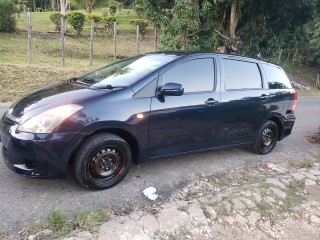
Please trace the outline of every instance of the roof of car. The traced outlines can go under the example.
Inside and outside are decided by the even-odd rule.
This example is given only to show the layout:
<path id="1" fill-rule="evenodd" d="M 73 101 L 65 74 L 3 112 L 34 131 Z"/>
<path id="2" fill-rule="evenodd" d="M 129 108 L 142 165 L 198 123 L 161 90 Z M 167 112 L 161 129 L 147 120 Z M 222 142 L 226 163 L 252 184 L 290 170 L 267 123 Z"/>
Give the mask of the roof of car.
<path id="1" fill-rule="evenodd" d="M 280 66 L 274 63 L 261 59 L 257 59 L 249 57 L 238 55 L 234 55 L 222 53 L 214 52 L 204 52 L 198 51 L 200 52 L 181 51 L 162 51 L 158 52 L 153 52 L 147 53 L 144 55 L 155 54 L 160 54 L 171 55 L 175 55 L 181 57 L 189 56 L 194 55 L 199 55 L 203 54 L 205 55 L 210 54 L 233 58 L 238 58 L 242 60 L 249 60 L 260 61 L 260 62 L 276 66 L 281 68 Z"/>

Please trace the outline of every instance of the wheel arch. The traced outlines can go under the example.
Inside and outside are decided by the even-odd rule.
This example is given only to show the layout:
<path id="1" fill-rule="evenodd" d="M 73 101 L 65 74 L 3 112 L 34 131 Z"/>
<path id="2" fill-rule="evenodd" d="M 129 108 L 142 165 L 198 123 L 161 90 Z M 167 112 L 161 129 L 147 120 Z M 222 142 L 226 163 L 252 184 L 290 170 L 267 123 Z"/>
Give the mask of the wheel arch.
<path id="1" fill-rule="evenodd" d="M 279 117 L 275 116 L 273 116 L 267 119 L 272 121 L 277 125 L 278 129 L 278 139 L 276 140 L 280 141 L 282 139 L 284 128 L 283 124 Z"/>
<path id="2" fill-rule="evenodd" d="M 108 133 L 116 135 L 124 139 L 129 145 L 131 149 L 132 155 L 132 162 L 136 164 L 139 164 L 140 160 L 140 147 L 138 142 L 136 138 L 129 132 L 125 130 L 118 128 L 108 128 L 104 129 L 100 129 L 95 131 L 90 134 L 86 135 L 74 150 L 70 158 L 68 163 L 70 164 L 74 161 L 74 156 L 77 151 L 81 146 L 83 142 L 87 140 L 89 138 L 97 134 L 104 133 Z"/>

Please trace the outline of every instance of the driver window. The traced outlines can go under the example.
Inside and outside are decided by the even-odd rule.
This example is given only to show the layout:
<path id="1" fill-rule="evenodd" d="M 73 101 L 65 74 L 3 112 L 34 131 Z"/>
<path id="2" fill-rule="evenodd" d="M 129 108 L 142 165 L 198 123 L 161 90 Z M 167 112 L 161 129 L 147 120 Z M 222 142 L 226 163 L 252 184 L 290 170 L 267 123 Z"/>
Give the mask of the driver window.
<path id="1" fill-rule="evenodd" d="M 214 87 L 214 63 L 212 58 L 206 58 L 204 59 L 197 59 L 182 63 L 175 66 L 164 73 L 162 78 L 163 80 L 163 85 L 170 82 L 182 84 L 185 93 L 196 92 L 209 91 L 213 91 Z"/>

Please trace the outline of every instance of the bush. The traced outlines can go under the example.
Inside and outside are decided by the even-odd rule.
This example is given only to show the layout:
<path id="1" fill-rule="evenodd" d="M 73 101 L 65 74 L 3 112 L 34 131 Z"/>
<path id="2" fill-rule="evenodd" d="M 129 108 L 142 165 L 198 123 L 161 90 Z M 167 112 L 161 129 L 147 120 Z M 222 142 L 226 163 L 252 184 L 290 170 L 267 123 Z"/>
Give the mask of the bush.
<path id="1" fill-rule="evenodd" d="M 0 31 L 6 32 L 10 32 L 15 31 L 16 24 L 16 20 L 14 14 L 16 10 L 14 3 L 8 0 L 0 0 Z"/>
<path id="2" fill-rule="evenodd" d="M 129 22 L 129 24 L 133 26 L 134 27 L 138 25 L 139 25 L 139 31 L 143 38 L 144 34 L 145 36 L 147 25 L 148 27 L 148 21 L 147 21 L 143 19 L 130 19 Z"/>
<path id="3" fill-rule="evenodd" d="M 60 13 L 58 12 L 53 12 L 51 13 L 50 14 L 50 19 L 55 25 L 55 29 L 56 31 L 60 31 L 61 29 L 61 20 Z"/>
<path id="4" fill-rule="evenodd" d="M 40 7 L 37 7 L 36 10 L 36 12 L 44 12 L 44 9 Z"/>
<path id="5" fill-rule="evenodd" d="M 117 6 L 114 4 L 112 4 L 111 6 L 110 4 L 109 11 L 112 16 L 116 15 L 115 14 L 117 9 Z"/>
<path id="6" fill-rule="evenodd" d="M 101 16 L 94 14 L 90 14 L 89 16 L 88 14 L 88 19 L 91 20 L 93 19 L 95 23 L 99 23 L 103 18 Z"/>
<path id="7" fill-rule="evenodd" d="M 144 17 L 145 13 L 145 9 L 143 5 L 139 4 L 136 4 L 134 7 L 134 9 L 138 17 L 138 18 L 142 19 L 140 18 Z"/>
<path id="8" fill-rule="evenodd" d="M 112 16 L 108 16 L 110 17 L 104 17 L 102 18 L 102 22 L 107 32 L 107 35 L 112 35 L 114 31 L 113 30 L 114 22 L 116 22 L 116 17 Z"/>
<path id="9" fill-rule="evenodd" d="M 77 33 L 77 35 L 81 35 L 80 34 L 83 29 L 83 28 L 85 21 L 85 16 L 84 14 L 80 12 L 72 11 L 73 12 L 69 12 L 68 15 L 67 20 L 68 22 Z"/>

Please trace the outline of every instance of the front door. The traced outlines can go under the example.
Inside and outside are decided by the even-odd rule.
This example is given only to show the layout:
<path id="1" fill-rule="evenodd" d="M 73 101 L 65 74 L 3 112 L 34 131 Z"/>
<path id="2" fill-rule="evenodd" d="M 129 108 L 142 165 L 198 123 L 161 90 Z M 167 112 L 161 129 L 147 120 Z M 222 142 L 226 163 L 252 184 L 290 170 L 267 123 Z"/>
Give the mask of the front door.
<path id="1" fill-rule="evenodd" d="M 214 89 L 218 89 L 215 78 L 214 58 L 200 58 L 179 63 L 159 76 L 159 80 L 158 87 L 170 82 L 182 84 L 185 93 L 181 96 L 159 96 L 152 98 L 150 117 L 149 140 L 149 155 L 151 158 L 170 155 L 179 153 L 196 151 L 211 148 L 215 146 L 215 141 L 219 114 L 217 110 L 220 99 L 220 93 Z"/>

